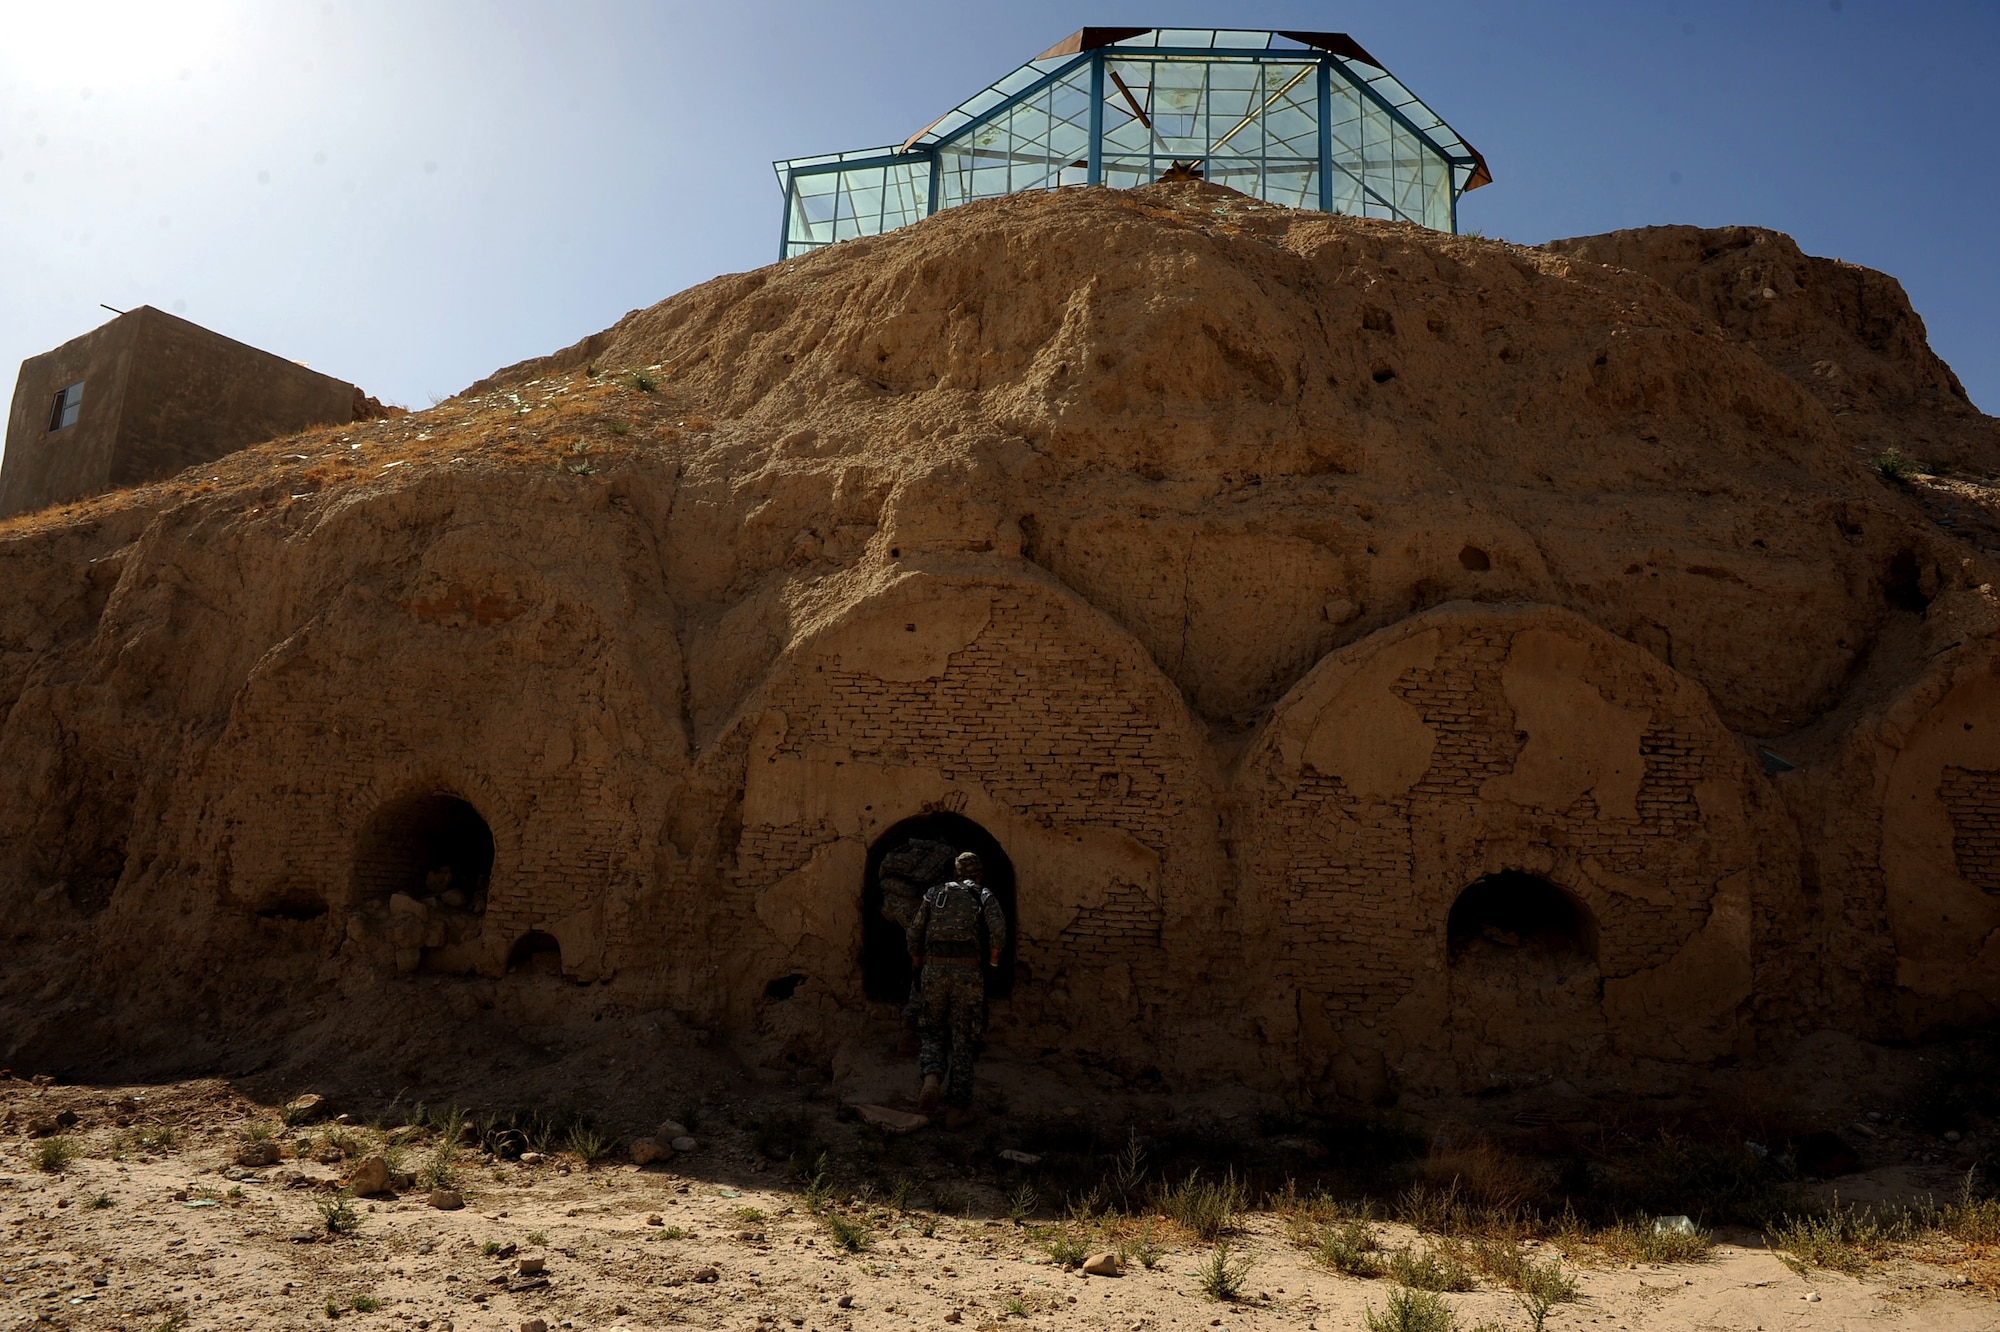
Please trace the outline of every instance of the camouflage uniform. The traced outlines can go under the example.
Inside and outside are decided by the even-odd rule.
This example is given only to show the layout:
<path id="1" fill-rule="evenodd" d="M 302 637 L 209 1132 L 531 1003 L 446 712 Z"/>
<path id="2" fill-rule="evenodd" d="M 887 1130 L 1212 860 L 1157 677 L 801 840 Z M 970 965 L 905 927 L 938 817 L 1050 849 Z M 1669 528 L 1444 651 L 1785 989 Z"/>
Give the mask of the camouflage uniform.
<path id="1" fill-rule="evenodd" d="M 884 857 L 879 871 L 882 890 L 881 915 L 902 929 L 908 955 L 922 955 L 922 937 L 916 925 L 926 891 L 950 878 L 956 852 L 946 843 L 913 838 Z M 907 1027 L 914 1030 L 921 1021 L 921 990 L 918 977 L 914 975 L 903 1015 Z"/>
<path id="2" fill-rule="evenodd" d="M 971 1107 L 973 1068 L 985 1022 L 984 953 L 1003 949 L 1008 932 L 1002 908 L 993 894 L 977 882 L 958 880 L 938 885 L 923 896 L 912 933 L 923 941 L 919 1029 L 921 1035 L 920 1070 L 944 1079 L 946 1104 L 961 1109 Z M 983 919 L 988 938 L 982 947 L 978 929 Z"/>

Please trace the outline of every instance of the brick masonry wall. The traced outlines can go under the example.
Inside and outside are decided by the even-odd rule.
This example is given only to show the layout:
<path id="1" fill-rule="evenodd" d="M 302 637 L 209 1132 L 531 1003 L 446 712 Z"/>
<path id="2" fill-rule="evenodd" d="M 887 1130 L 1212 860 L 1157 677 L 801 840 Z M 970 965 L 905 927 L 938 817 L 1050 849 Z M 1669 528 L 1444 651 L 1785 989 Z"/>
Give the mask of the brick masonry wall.
<path id="1" fill-rule="evenodd" d="M 1706 923 L 1716 882 L 1735 867 L 1720 862 L 1694 788 L 1704 780 L 1740 786 L 1743 755 L 1713 717 L 1674 716 L 1671 697 L 1631 669 L 1600 671 L 1610 702 L 1650 709 L 1652 720 L 1639 743 L 1644 766 L 1635 819 L 1605 818 L 1587 792 L 1565 810 L 1526 810 L 1480 798 L 1485 783 L 1513 772 L 1527 741 L 1502 685 L 1511 641 L 1521 624 L 1494 620 L 1447 624 L 1434 665 L 1404 671 L 1390 691 L 1417 710 L 1436 740 L 1430 767 L 1403 796 L 1376 800 L 1357 799 L 1337 776 L 1288 767 L 1277 745 L 1254 754 L 1245 785 L 1245 871 L 1256 896 L 1270 905 L 1279 983 L 1323 1004 L 1328 1021 L 1349 1040 L 1367 1040 L 1406 995 L 1442 981 L 1446 918 L 1456 896 L 1480 876 L 1506 867 L 1542 873 L 1586 903 L 1596 918 L 1599 967 L 1607 979 L 1665 964 Z M 1578 869 L 1587 864 L 1594 878 L 1637 885 L 1634 893 L 1607 892 Z"/>
<path id="2" fill-rule="evenodd" d="M 1953 848 L 1959 875 L 1986 892 L 2000 893 L 2000 772 L 1946 766 L 1938 794 L 1948 810 L 1953 828 Z"/>
<path id="3" fill-rule="evenodd" d="M 1085 826 L 1116 828 L 1159 855 L 1164 894 L 1190 893 L 1190 839 L 1200 837 L 1209 795 L 1200 781 L 1201 758 L 1181 729 L 1179 704 L 1165 678 L 1127 647 L 1102 643 L 1102 628 L 1079 622 L 1078 612 L 1029 591 L 997 591 L 987 625 L 933 680 L 891 681 L 825 661 L 801 667 L 773 688 L 766 701 L 790 719 L 778 756 L 845 753 L 857 763 L 934 769 L 950 780 L 974 783 L 1020 819 L 1054 832 Z M 1029 1006 L 1113 967 L 1129 967 L 1141 1006 L 1168 1003 L 1173 966 L 1164 932 L 1165 909 L 1137 884 L 1113 884 L 1100 905 L 1080 912 L 1056 937 L 1020 937 L 1016 1004 Z M 745 828 L 732 878 L 738 917 L 747 916 L 755 893 L 797 869 L 836 834 L 828 827 L 802 823 Z M 1023 880 L 1016 895 L 1073 893 L 1076 884 Z M 888 823 L 923 811 L 898 809 Z"/>

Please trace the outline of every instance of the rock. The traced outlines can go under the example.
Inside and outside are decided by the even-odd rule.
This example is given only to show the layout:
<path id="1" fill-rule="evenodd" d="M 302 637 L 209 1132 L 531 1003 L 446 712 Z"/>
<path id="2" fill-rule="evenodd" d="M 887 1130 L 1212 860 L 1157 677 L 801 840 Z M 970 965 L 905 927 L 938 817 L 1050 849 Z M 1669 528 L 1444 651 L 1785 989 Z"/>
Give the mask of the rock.
<path id="1" fill-rule="evenodd" d="M 698 1147 L 698 1141 L 691 1136 L 682 1135 L 671 1140 L 671 1148 L 678 1153 L 687 1153 L 696 1151 Z"/>
<path id="2" fill-rule="evenodd" d="M 1962 1135 L 1958 1130 L 1953 1129 L 1945 1131 L 1942 1137 L 1945 1142 L 1954 1143 L 1961 1141 Z"/>
<path id="3" fill-rule="evenodd" d="M 518 1332 L 548 1332 L 548 1326 L 545 1320 L 538 1318 L 522 1321 L 519 1325 Z"/>
<path id="4" fill-rule="evenodd" d="M 962 1311 L 954 1309 L 943 1316 L 943 1322 L 950 1324 L 959 1324 L 962 1320 Z"/>
<path id="5" fill-rule="evenodd" d="M 546 1159 L 542 1153 L 528 1150 L 520 1155 L 519 1160 L 523 1165 L 539 1165 Z"/>
<path id="6" fill-rule="evenodd" d="M 525 1256 L 518 1259 L 517 1270 L 520 1275 L 527 1276 L 536 1275 L 544 1272 L 546 1264 L 546 1258 L 542 1256 Z"/>
<path id="7" fill-rule="evenodd" d="M 872 1104 L 855 1104 L 852 1108 L 863 1122 L 883 1129 L 892 1134 L 907 1134 L 926 1127 L 932 1122 L 929 1116 Z"/>
<path id="8" fill-rule="evenodd" d="M 245 1142 L 240 1145 L 235 1156 L 236 1165 L 250 1168 L 258 1168 L 277 1164 L 281 1160 L 282 1152 L 278 1143 L 271 1140 Z"/>
<path id="9" fill-rule="evenodd" d="M 690 1136 L 690 1130 L 676 1120 L 665 1120 L 657 1127 L 653 1135 L 656 1139 L 662 1142 L 670 1143 L 677 1138 Z"/>
<path id="10" fill-rule="evenodd" d="M 664 1225 L 663 1217 L 659 1214 L 655 1213 L 648 1216 L 645 1223 L 646 1225 L 656 1227 Z"/>
<path id="11" fill-rule="evenodd" d="M 58 1132 L 60 1127 L 53 1116 L 38 1116 L 29 1119 L 27 1123 L 27 1133 L 30 1138 L 42 1138 L 54 1135 Z"/>
<path id="12" fill-rule="evenodd" d="M 311 1123 L 324 1112 L 325 1099 L 322 1095 L 314 1093 L 306 1093 L 285 1104 L 282 1111 L 284 1123 L 295 1126 Z"/>
<path id="13" fill-rule="evenodd" d="M 1824 1179 L 1848 1173 L 1858 1166 L 1858 1157 L 1854 1150 L 1836 1134 L 1822 1130 L 1805 1135 L 1796 1141 L 1794 1146 L 1798 1168 L 1804 1172 Z"/>
<path id="14" fill-rule="evenodd" d="M 432 1190 L 427 1197 L 428 1205 L 437 1210 L 459 1210 L 465 1206 L 463 1195 L 455 1190 L 441 1187 Z"/>
<path id="15" fill-rule="evenodd" d="M 1122 1275 L 1122 1269 L 1118 1255 L 1111 1251 L 1104 1251 L 1089 1256 L 1083 1264 L 1081 1270 L 1088 1275 L 1102 1277 L 1114 1277 Z"/>
<path id="16" fill-rule="evenodd" d="M 854 1298 L 852 1294 L 842 1294 L 836 1301 L 837 1307 L 844 1309 L 849 1309 L 853 1307 L 854 1303 Z"/>
<path id="17" fill-rule="evenodd" d="M 642 1137 L 633 1140 L 630 1146 L 630 1156 L 633 1164 L 643 1166 L 670 1157 L 673 1149 L 665 1142 L 651 1137 Z"/>
<path id="18" fill-rule="evenodd" d="M 1041 1155 L 1027 1152 L 1016 1149 L 1004 1149 L 998 1153 L 1001 1159 L 1014 1163 L 1026 1166 L 1038 1165 L 1043 1159 Z"/>
<path id="19" fill-rule="evenodd" d="M 358 1197 L 391 1192 L 391 1175 L 384 1157 L 377 1155 L 366 1158 L 347 1180 L 345 1186 Z"/>
<path id="20" fill-rule="evenodd" d="M 691 1279 L 697 1283 L 713 1283 L 719 1281 L 719 1272 L 714 1266 L 706 1266 L 693 1273 Z"/>

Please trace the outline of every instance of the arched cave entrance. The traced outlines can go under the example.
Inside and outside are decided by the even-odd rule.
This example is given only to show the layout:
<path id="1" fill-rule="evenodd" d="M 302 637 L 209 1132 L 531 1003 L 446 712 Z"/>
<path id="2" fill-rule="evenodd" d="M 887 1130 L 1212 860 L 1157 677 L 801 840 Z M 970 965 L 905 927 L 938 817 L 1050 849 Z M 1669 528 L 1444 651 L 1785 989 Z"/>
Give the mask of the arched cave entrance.
<path id="1" fill-rule="evenodd" d="M 1594 961 L 1596 950 L 1595 928 L 1586 908 L 1544 877 L 1518 871 L 1504 871 L 1481 878 L 1463 891 L 1450 909 L 1447 930 L 1449 956 L 1455 966 L 1475 950 L 1528 950 L 1552 956 L 1581 956 Z"/>
<path id="2" fill-rule="evenodd" d="M 561 944 L 554 936 L 542 931 L 529 931 L 511 948 L 505 970 L 510 974 L 561 976 L 562 972 Z"/>
<path id="3" fill-rule="evenodd" d="M 861 961 L 864 991 L 868 999 L 902 1005 L 908 998 L 912 978 L 903 928 L 882 914 L 885 895 L 883 864 L 894 853 L 905 852 L 894 866 L 929 877 L 924 889 L 950 875 L 950 857 L 938 852 L 931 855 L 908 851 L 912 843 L 939 843 L 953 854 L 969 851 L 981 856 L 985 886 L 995 894 L 1005 915 L 1009 933 L 998 968 L 989 976 L 989 995 L 996 998 L 1010 995 L 1014 982 L 1016 947 L 1015 877 L 1011 862 L 997 840 L 975 821 L 950 812 L 934 812 L 906 819 L 889 828 L 870 848 L 863 888 L 863 941 Z"/>
<path id="4" fill-rule="evenodd" d="M 471 804 L 453 795 L 437 792 L 396 799 L 380 807 L 364 831 L 356 857 L 355 880 L 357 900 L 364 902 L 400 893 L 448 911 L 482 914 L 484 910 L 494 858 L 494 842 L 489 825 Z"/>
<path id="5" fill-rule="evenodd" d="M 1484 876 L 1462 891 L 1449 911 L 1446 928 L 1452 1054 L 1468 1092 L 1570 1076 L 1603 1045 L 1604 1031 L 1597 926 L 1588 908 L 1577 898 L 1540 875 L 1510 870 Z"/>

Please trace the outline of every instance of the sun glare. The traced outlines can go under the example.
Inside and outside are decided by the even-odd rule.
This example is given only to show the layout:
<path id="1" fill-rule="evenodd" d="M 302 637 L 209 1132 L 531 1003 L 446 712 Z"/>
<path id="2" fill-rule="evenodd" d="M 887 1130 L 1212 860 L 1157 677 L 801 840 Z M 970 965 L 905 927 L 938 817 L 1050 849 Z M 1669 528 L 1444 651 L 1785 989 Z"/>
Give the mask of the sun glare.
<path id="1" fill-rule="evenodd" d="M 71 0 L 58 4 L 39 4 L 21 0 L 0 0 L 0 68 L 9 76 L 42 85 L 109 93 L 195 76 L 224 52 L 230 27 L 226 6 L 216 0 Z"/>

